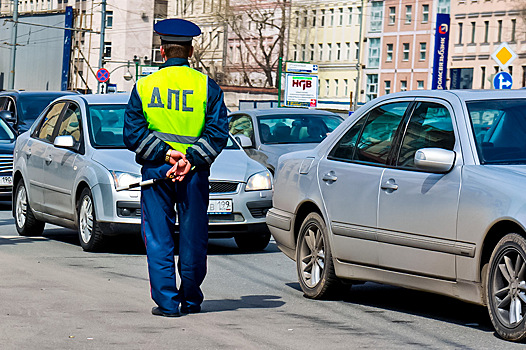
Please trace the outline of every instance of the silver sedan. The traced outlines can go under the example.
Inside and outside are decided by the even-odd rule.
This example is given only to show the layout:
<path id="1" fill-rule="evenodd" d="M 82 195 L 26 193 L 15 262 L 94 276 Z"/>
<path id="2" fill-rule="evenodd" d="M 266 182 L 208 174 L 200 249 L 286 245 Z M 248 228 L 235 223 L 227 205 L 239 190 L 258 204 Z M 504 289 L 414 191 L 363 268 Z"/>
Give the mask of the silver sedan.
<path id="1" fill-rule="evenodd" d="M 281 156 L 277 170 L 273 206 L 267 216 L 267 223 L 279 247 L 286 255 L 295 260 L 301 288 L 307 297 L 318 299 L 326 297 L 347 282 L 374 281 L 438 293 L 486 306 L 497 333 L 504 339 L 518 341 L 526 338 L 526 194 L 522 191 L 526 178 L 526 94 L 522 91 L 456 91 L 417 91 L 387 95 L 368 103 L 347 120 L 313 151 L 292 153 Z"/>
<path id="2" fill-rule="evenodd" d="M 80 243 L 85 251 L 94 251 L 103 248 L 106 236 L 122 233 L 140 233 L 141 210 L 139 189 L 116 191 L 121 187 L 140 181 L 140 167 L 135 161 L 134 154 L 125 148 L 122 136 L 124 116 L 129 94 L 111 94 L 107 95 L 75 95 L 62 97 L 51 103 L 33 125 L 29 131 L 18 137 L 14 154 L 13 189 L 13 213 L 17 230 L 20 235 L 41 235 L 46 222 L 78 230 Z M 270 235 L 265 224 L 265 215 L 271 204 L 273 180 L 270 173 L 260 164 L 250 159 L 236 142 L 230 139 L 227 147 L 213 165 L 211 170 L 209 215 L 212 233 L 220 237 L 235 237 L 238 246 L 247 250 L 265 249 L 269 241 Z"/>

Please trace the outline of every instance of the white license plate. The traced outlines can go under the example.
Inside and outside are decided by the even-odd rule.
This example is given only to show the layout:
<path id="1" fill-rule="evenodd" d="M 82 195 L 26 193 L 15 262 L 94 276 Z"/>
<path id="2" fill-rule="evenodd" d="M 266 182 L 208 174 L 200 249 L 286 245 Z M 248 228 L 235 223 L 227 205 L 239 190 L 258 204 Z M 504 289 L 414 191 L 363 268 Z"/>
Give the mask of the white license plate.
<path id="1" fill-rule="evenodd" d="M 232 200 L 210 200 L 209 202 L 208 213 L 211 214 L 227 214 L 232 213 Z"/>
<path id="2" fill-rule="evenodd" d="M 12 186 L 12 176 L 0 176 L 0 186 Z"/>

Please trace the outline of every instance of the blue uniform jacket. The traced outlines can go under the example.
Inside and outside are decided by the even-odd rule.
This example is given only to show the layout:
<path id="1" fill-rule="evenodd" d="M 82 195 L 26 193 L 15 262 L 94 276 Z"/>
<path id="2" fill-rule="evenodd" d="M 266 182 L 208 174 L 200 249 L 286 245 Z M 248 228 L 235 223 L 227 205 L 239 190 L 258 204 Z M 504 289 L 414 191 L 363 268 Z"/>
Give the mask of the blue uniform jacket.
<path id="1" fill-rule="evenodd" d="M 208 78 L 208 91 L 205 124 L 202 134 L 196 143 L 187 149 L 187 158 L 191 164 L 199 169 L 208 168 L 226 145 L 228 136 L 228 129 L 227 110 L 225 105 L 222 91 L 214 80 Z M 153 135 L 152 131 L 148 129 L 148 124 L 143 113 L 142 102 L 135 86 L 131 94 L 125 114 L 123 137 L 127 148 L 136 153 L 136 160 L 140 165 L 146 162 L 159 163 L 164 163 L 166 153 L 171 147 L 166 143 Z M 179 58 L 171 58 L 165 62 L 161 68 L 172 66 L 189 66 L 188 60 Z"/>

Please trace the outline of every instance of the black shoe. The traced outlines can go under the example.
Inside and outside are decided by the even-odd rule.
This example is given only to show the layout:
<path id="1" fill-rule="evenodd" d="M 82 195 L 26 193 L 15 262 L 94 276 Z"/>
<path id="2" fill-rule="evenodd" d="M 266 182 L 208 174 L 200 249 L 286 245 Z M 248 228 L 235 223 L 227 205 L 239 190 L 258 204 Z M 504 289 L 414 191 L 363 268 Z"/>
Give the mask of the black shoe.
<path id="1" fill-rule="evenodd" d="M 153 307 L 151 311 L 153 313 L 151 314 L 156 316 L 173 317 L 178 317 L 182 316 L 181 312 L 177 311 L 174 313 L 166 313 L 162 311 L 159 307 Z"/>
<path id="2" fill-rule="evenodd" d="M 193 314 L 200 313 L 201 311 L 201 307 L 199 306 L 195 306 L 190 308 L 185 307 L 181 307 L 180 310 L 181 314 L 185 315 L 186 314 Z"/>

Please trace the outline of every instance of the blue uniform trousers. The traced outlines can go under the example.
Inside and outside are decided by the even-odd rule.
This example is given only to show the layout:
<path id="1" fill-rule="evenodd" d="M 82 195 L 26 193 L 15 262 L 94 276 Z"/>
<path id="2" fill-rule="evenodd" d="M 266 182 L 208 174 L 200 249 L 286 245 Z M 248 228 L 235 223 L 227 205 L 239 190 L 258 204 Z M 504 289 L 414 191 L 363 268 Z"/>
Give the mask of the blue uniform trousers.
<path id="1" fill-rule="evenodd" d="M 209 196 L 209 170 L 191 171 L 182 182 L 163 181 L 141 189 L 142 233 L 146 248 L 152 298 L 164 313 L 174 313 L 180 307 L 192 310 L 199 309 L 203 299 L 203 294 L 200 288 L 206 274 L 206 267 L 208 236 L 208 217 L 207 212 Z M 163 178 L 171 167 L 169 164 L 155 165 L 147 163 L 142 166 L 142 179 Z M 177 252 L 177 245 L 179 254 L 178 267 L 181 287 L 177 288 L 175 271 L 174 256 Z M 179 234 L 175 234 L 175 203 L 179 217 Z"/>

